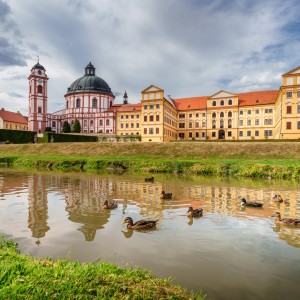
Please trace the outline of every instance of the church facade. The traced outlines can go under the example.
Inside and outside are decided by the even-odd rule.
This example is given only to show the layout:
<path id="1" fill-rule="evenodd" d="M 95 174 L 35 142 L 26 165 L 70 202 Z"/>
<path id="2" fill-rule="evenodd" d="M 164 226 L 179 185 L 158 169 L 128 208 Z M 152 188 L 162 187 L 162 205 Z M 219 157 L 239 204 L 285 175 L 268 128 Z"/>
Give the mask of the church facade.
<path id="1" fill-rule="evenodd" d="M 100 133 L 121 135 L 140 135 L 143 142 L 165 142 L 179 140 L 251 140 L 274 139 L 300 139 L 300 66 L 282 75 L 282 84 L 278 90 L 271 90 L 241 93 L 237 94 L 222 90 L 210 96 L 205 96 L 182 98 L 171 98 L 165 95 L 165 91 L 157 86 L 152 85 L 141 92 L 141 101 L 136 104 L 129 104 L 126 91 L 123 100 L 123 104 L 114 104 L 115 97 L 106 81 L 96 75 L 94 66 L 90 63 L 86 66 L 84 75 L 73 82 L 69 87 L 65 96 L 65 109 L 52 113 L 47 113 L 47 83 L 48 79 L 45 68 L 38 63 L 32 68 L 29 78 L 29 114 L 28 119 L 29 129 L 40 133 L 44 132 L 46 127 L 51 127 L 52 131 L 60 133 L 64 122 L 68 121 L 71 126 L 77 118 L 81 125 L 81 132 L 88 134 Z"/>

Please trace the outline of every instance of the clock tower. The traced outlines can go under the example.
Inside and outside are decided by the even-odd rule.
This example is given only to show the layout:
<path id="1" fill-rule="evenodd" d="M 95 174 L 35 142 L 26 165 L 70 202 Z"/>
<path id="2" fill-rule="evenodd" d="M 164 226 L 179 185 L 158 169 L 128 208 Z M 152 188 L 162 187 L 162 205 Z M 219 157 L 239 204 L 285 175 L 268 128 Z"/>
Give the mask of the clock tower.
<path id="1" fill-rule="evenodd" d="M 43 133 L 45 130 L 47 122 L 47 82 L 49 78 L 47 77 L 45 69 L 39 62 L 33 66 L 31 70 L 31 73 L 28 78 L 29 82 L 29 107 L 28 122 L 28 126 L 30 131 L 34 131 L 38 133 Z"/>

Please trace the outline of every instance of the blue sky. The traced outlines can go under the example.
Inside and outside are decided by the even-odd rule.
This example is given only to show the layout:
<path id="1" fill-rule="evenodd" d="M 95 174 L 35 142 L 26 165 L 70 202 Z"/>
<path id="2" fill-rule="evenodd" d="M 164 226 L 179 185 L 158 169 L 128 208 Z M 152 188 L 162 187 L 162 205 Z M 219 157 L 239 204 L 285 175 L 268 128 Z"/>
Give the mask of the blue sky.
<path id="1" fill-rule="evenodd" d="M 0 106 L 12 111 L 18 110 L 27 116 L 28 108 L 28 75 L 38 56 L 48 75 L 48 112 L 53 112 L 65 107 L 64 95 L 71 83 L 83 74 L 85 66 L 91 61 L 96 68 L 97 75 L 107 81 L 116 96 L 116 103 L 121 103 L 123 92 L 127 91 L 130 103 L 140 102 L 140 92 L 148 86 L 153 84 L 165 89 L 166 94 L 175 98 L 206 95 L 211 95 L 222 89 L 234 93 L 257 90 L 276 89 L 280 87 L 282 74 L 300 65 L 300 2 L 296 0 L 283 1 L 279 0 L 198 0 L 75 0 L 0 0 Z"/>

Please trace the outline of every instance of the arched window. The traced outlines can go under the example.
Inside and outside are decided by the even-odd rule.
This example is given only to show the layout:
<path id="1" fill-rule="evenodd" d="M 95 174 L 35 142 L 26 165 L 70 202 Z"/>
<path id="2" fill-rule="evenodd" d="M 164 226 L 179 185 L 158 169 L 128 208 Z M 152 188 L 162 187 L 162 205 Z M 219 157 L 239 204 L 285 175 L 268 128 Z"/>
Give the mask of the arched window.
<path id="1" fill-rule="evenodd" d="M 213 101 L 212 104 L 212 106 L 216 106 L 216 101 Z"/>
<path id="2" fill-rule="evenodd" d="M 76 107 L 79 108 L 81 107 L 81 101 L 78 97 L 78 99 L 76 99 Z"/>
<path id="3" fill-rule="evenodd" d="M 212 118 L 216 118 L 216 113 L 214 111 L 212 114 Z"/>
<path id="4" fill-rule="evenodd" d="M 232 112 L 230 112 L 232 111 L 228 112 L 228 117 L 232 117 Z"/>
<path id="5" fill-rule="evenodd" d="M 222 120 L 220 120 L 220 128 L 224 128 L 224 121 Z"/>
<path id="6" fill-rule="evenodd" d="M 106 126 L 109 126 L 110 124 L 110 123 L 109 119 L 106 119 Z"/>
<path id="7" fill-rule="evenodd" d="M 224 106 L 224 100 L 221 100 L 220 103 L 221 106 Z"/>
<path id="8" fill-rule="evenodd" d="M 90 120 L 90 126 L 93 126 L 94 123 L 93 120 Z"/>
<path id="9" fill-rule="evenodd" d="M 221 112 L 220 115 L 221 118 L 225 117 L 224 116 L 224 112 Z"/>
<path id="10" fill-rule="evenodd" d="M 38 93 L 42 93 L 43 92 L 43 88 L 42 85 L 38 85 L 37 89 Z"/>
<path id="11" fill-rule="evenodd" d="M 97 108 L 97 99 L 95 98 L 93 99 L 92 100 L 92 106 L 93 108 Z"/>
<path id="12" fill-rule="evenodd" d="M 56 127 L 56 122 L 54 121 L 52 121 L 52 127 Z"/>
<path id="13" fill-rule="evenodd" d="M 230 98 L 228 101 L 228 105 L 232 105 L 232 100 Z"/>

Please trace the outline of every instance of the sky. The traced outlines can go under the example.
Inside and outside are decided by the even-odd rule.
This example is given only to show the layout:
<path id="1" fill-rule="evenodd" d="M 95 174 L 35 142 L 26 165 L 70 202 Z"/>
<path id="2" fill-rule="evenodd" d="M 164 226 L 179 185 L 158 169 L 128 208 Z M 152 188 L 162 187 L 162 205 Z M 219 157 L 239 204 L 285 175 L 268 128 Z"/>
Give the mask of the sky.
<path id="1" fill-rule="evenodd" d="M 127 91 L 130 103 L 140 103 L 141 91 L 153 84 L 165 90 L 165 94 L 175 98 L 212 95 L 222 89 L 234 93 L 273 89 L 279 89 L 281 84 L 281 75 L 300 65 L 300 1 L 294 0 L 119 0 L 0 0 L 0 106 L 11 111 L 20 111 L 23 115 L 28 115 L 28 76 L 38 57 L 48 76 L 48 112 L 53 112 L 65 108 L 64 96 L 72 82 L 83 75 L 85 66 L 91 61 L 96 69 L 96 75 L 102 78 L 108 83 L 116 97 L 115 103 L 122 103 L 124 91 Z"/>

